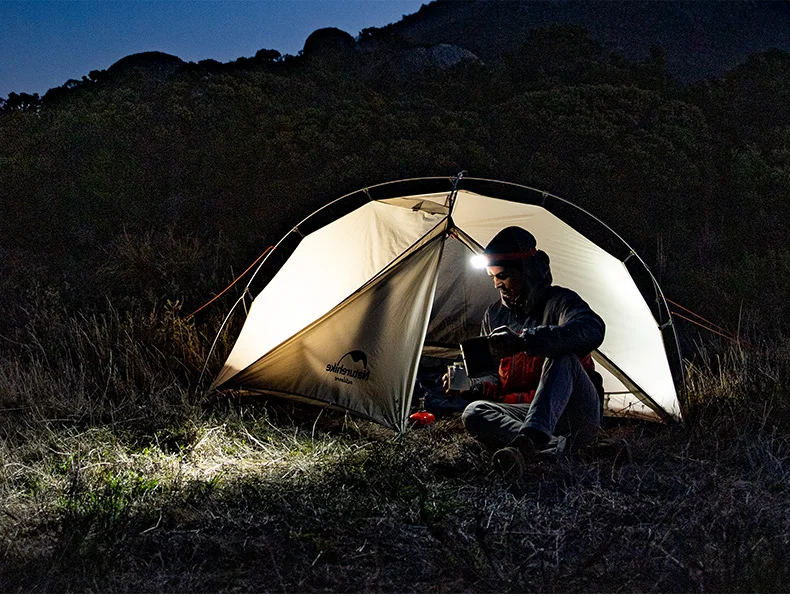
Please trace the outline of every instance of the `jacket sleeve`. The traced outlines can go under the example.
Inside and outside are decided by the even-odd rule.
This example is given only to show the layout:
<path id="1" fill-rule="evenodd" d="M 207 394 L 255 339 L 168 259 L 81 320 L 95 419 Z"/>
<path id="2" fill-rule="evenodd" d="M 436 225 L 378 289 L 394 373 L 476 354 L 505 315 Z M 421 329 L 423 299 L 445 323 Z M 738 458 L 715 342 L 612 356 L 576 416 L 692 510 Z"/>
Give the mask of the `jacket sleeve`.
<path id="1" fill-rule="evenodd" d="M 531 355 L 553 358 L 573 354 L 580 356 L 588 355 L 602 344 L 605 332 L 605 325 L 603 321 L 578 294 L 570 290 L 566 290 L 550 299 L 546 307 L 550 312 L 550 320 L 556 320 L 558 324 L 541 325 L 527 329 L 522 334 L 526 352 Z"/>
<path id="2" fill-rule="evenodd" d="M 492 328 L 491 330 L 490 313 L 490 308 L 485 311 L 481 324 L 481 328 L 480 335 L 483 336 L 487 336 L 491 334 Z"/>

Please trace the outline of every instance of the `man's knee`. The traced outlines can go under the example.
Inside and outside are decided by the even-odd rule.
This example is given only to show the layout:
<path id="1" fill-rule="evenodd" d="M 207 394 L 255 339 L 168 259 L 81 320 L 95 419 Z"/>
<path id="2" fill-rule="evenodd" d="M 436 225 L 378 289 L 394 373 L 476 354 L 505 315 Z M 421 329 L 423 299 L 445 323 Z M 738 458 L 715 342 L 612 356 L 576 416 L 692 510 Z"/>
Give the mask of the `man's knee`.
<path id="1" fill-rule="evenodd" d="M 572 387 L 583 386 L 589 386 L 593 391 L 597 393 L 594 385 L 578 357 L 572 354 L 545 359 L 541 376 L 541 383 L 548 383 L 551 388 L 558 382 L 563 385 L 562 380 L 563 378 L 572 384 Z"/>
<path id="2" fill-rule="evenodd" d="M 544 370 L 549 368 L 566 370 L 573 374 L 584 370 L 578 357 L 572 354 L 568 354 L 550 358 L 546 358 L 544 362 Z"/>
<path id="3" fill-rule="evenodd" d="M 462 422 L 467 431 L 473 433 L 479 429 L 481 423 L 485 420 L 487 412 L 491 410 L 491 406 L 490 402 L 479 400 L 470 403 L 467 405 L 462 414 Z"/>

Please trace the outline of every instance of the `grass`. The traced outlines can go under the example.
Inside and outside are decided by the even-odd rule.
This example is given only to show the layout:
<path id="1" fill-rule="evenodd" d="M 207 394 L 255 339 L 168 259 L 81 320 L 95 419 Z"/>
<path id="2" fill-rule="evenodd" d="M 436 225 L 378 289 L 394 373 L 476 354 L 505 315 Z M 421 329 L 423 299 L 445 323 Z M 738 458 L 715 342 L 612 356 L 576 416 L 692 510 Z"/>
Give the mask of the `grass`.
<path id="1" fill-rule="evenodd" d="M 209 395 L 196 382 L 207 342 L 173 304 L 131 316 L 109 310 L 102 316 L 73 315 L 53 307 L 37 309 L 23 334 L 8 339 L 0 358 L 0 584 L 3 592 L 781 592 L 790 580 L 790 454 L 788 409 L 784 402 L 790 356 L 786 345 L 767 353 L 737 348 L 715 351 L 702 347 L 689 369 L 687 422 L 682 428 L 632 421 L 608 421 L 601 444 L 572 458 L 536 464 L 520 480 L 505 480 L 491 471 L 489 454 L 465 434 L 457 418 L 444 418 L 431 428 L 413 430 L 402 440 L 384 428 L 332 412 L 281 401 Z"/>

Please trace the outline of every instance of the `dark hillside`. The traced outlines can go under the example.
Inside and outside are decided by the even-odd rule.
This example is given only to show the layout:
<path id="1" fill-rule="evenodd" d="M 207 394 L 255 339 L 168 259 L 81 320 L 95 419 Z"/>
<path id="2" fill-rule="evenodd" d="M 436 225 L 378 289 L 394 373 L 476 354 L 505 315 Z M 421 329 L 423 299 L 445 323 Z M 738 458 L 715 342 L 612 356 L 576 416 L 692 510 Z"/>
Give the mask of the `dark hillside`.
<path id="1" fill-rule="evenodd" d="M 607 57 L 600 43 L 578 26 L 533 30 L 522 45 L 493 65 L 472 61 L 417 60 L 411 49 L 387 44 L 374 52 L 360 52 L 342 32 L 319 34 L 304 57 L 283 57 L 271 50 L 231 63 L 181 64 L 177 58 L 153 53 L 128 57 L 109 69 L 51 91 L 41 100 L 21 107 L 7 99 L 0 115 L 0 244 L 7 253 L 5 280 L 19 279 L 18 262 L 48 268 L 54 284 L 64 275 L 81 302 L 99 297 L 92 289 L 107 257 L 117 260 L 116 239 L 175 233 L 207 240 L 221 235 L 230 248 L 224 257 L 241 267 L 322 203 L 363 186 L 399 178 L 470 171 L 473 175 L 513 181 L 545 189 L 580 204 L 616 227 L 648 261 L 676 300 L 704 310 L 734 329 L 743 312 L 770 316 L 781 330 L 789 323 L 783 293 L 788 282 L 784 267 L 787 199 L 788 54 L 777 50 L 758 54 L 716 79 L 686 87 L 672 79 L 658 50 L 646 62 Z M 193 286 L 174 296 L 195 308 L 214 288 Z M 717 255 L 734 247 L 740 266 L 723 268 Z"/>
<path id="2" fill-rule="evenodd" d="M 517 48 L 534 28 L 556 25 L 578 25 L 590 31 L 591 35 L 603 44 L 607 53 L 615 52 L 631 60 L 646 60 L 653 45 L 665 50 L 668 69 L 675 78 L 687 81 L 718 75 L 742 61 L 750 54 L 772 48 L 790 50 L 790 5 L 782 0 L 731 0 L 727 1 L 703 0 L 529 0 L 518 2 L 436 0 L 423 6 L 419 12 L 385 28 L 370 31 L 397 35 L 419 44 L 451 43 L 469 49 L 485 61 L 498 60 L 501 55 Z"/>

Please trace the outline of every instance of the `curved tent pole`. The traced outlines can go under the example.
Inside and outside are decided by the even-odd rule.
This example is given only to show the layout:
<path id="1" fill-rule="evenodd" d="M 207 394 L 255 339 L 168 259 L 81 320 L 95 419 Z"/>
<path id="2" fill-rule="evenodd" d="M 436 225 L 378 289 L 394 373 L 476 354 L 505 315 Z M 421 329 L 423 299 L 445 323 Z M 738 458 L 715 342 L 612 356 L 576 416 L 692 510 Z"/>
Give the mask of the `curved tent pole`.
<path id="1" fill-rule="evenodd" d="M 223 321 L 217 333 L 207 356 L 199 377 L 197 385 L 199 386 L 207 369 L 210 358 L 215 348 L 222 331 L 230 318 L 235 309 L 248 292 L 245 287 L 245 290 L 233 305 Z"/>
<path id="2" fill-rule="evenodd" d="M 376 185 L 364 187 L 344 195 L 317 209 L 303 219 L 286 234 L 282 238 L 272 249 L 265 259 L 262 260 L 249 279 L 245 289 L 249 288 L 252 282 L 264 264 L 273 253 L 277 252 L 277 250 L 283 242 L 291 233 L 296 232 L 304 237 L 299 228 L 323 211 L 327 210 L 350 197 L 360 192 L 364 192 L 367 196 L 369 201 L 375 200 L 369 194 L 370 189 L 376 188 L 388 185 L 406 182 L 417 182 L 425 180 L 442 180 L 447 179 L 444 177 L 422 177 L 418 178 L 409 178 L 381 183 Z M 455 178 L 460 181 L 460 176 L 466 172 L 464 171 Z"/>
<path id="3" fill-rule="evenodd" d="M 661 307 L 663 306 L 663 311 L 666 315 L 666 321 L 657 321 L 660 331 L 663 331 L 667 326 L 671 328 L 674 341 L 677 360 L 678 369 L 680 376 L 680 391 L 683 393 L 684 401 L 686 396 L 685 387 L 685 376 L 683 367 L 682 352 L 677 333 L 666 298 L 657 280 L 651 270 L 638 253 L 618 233 L 599 218 L 583 208 L 557 196 L 549 194 L 549 196 L 556 199 L 577 209 L 593 219 L 612 233 L 629 251 L 629 256 L 624 260 L 620 259 L 623 264 L 631 257 L 635 257 L 643 269 L 649 276 L 653 287 L 659 318 L 661 318 L 662 311 Z"/>

